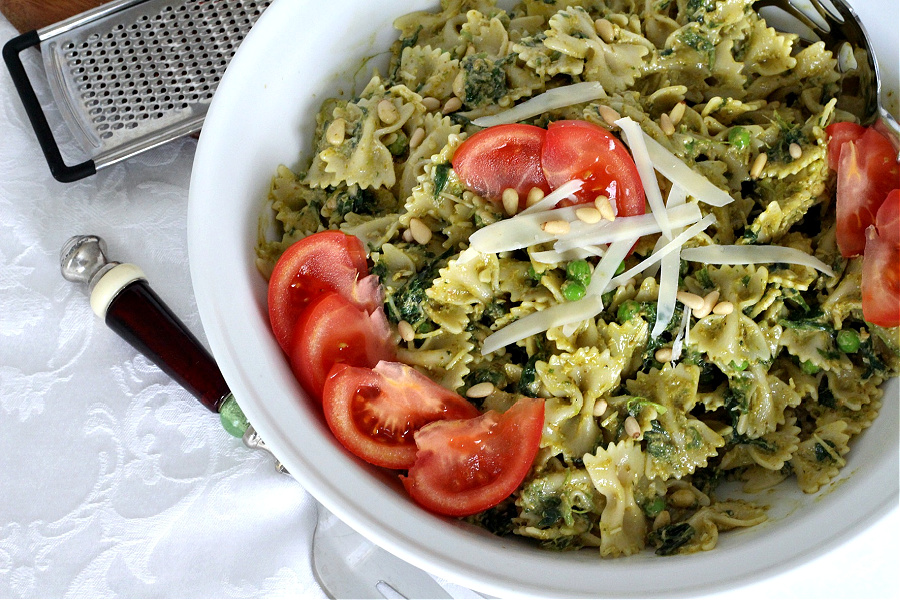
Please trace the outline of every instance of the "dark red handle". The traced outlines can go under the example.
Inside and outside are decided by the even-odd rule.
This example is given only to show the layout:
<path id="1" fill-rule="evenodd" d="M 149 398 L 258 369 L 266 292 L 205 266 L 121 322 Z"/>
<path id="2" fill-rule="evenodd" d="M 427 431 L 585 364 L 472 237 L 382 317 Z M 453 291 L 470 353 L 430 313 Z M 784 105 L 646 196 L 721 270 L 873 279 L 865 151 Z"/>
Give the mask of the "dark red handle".
<path id="1" fill-rule="evenodd" d="M 111 302 L 105 316 L 106 324 L 202 402 L 210 411 L 217 412 L 230 391 L 212 356 L 186 327 L 168 308 L 144 280 L 137 280 L 124 287 Z"/>

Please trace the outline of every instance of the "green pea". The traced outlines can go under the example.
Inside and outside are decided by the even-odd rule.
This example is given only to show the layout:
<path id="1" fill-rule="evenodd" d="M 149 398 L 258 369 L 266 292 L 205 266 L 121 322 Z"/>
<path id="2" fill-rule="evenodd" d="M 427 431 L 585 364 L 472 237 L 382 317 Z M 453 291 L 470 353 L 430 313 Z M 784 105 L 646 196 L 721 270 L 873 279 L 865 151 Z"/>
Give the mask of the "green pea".
<path id="1" fill-rule="evenodd" d="M 617 319 L 620 323 L 624 323 L 634 317 L 641 309 L 640 303 L 632 300 L 628 300 L 620 305 L 617 312 Z"/>
<path id="2" fill-rule="evenodd" d="M 729 131 L 728 140 L 729 144 L 733 146 L 739 150 L 743 150 L 749 147 L 750 141 L 750 134 L 748 130 L 742 127 L 734 127 Z"/>
<path id="3" fill-rule="evenodd" d="M 528 276 L 532 281 L 537 282 L 541 280 L 543 273 L 537 273 L 533 266 L 529 266 L 527 271 Z"/>
<path id="4" fill-rule="evenodd" d="M 582 299 L 586 292 L 585 286 L 581 283 L 569 280 L 564 283 L 561 290 L 564 297 L 567 301 L 576 301 Z"/>
<path id="5" fill-rule="evenodd" d="M 625 270 L 625 263 L 623 260 L 617 268 L 614 275 L 615 276 L 621 275 Z"/>
<path id="6" fill-rule="evenodd" d="M 846 353 L 854 353 L 858 351 L 860 346 L 860 339 L 858 333 L 853 330 L 842 330 L 838 332 L 836 340 L 837 345 L 840 350 Z"/>
<path id="7" fill-rule="evenodd" d="M 666 508 L 666 503 L 664 497 L 658 496 L 649 502 L 644 506 L 644 511 L 647 516 L 652 517 L 656 517 L 660 513 Z"/>
<path id="8" fill-rule="evenodd" d="M 566 268 L 566 275 L 569 280 L 580 283 L 584 286 L 586 286 L 590 283 L 591 277 L 591 268 L 588 262 L 584 260 L 575 260 L 570 262 L 569 262 Z"/>
<path id="9" fill-rule="evenodd" d="M 819 372 L 819 367 L 810 361 L 808 359 L 801 364 L 801 368 L 804 372 L 808 374 L 813 375 Z"/>
<path id="10" fill-rule="evenodd" d="M 741 372 L 745 370 L 749 367 L 749 363 L 747 360 L 743 360 L 740 364 L 731 361 L 730 366 L 737 371 Z"/>

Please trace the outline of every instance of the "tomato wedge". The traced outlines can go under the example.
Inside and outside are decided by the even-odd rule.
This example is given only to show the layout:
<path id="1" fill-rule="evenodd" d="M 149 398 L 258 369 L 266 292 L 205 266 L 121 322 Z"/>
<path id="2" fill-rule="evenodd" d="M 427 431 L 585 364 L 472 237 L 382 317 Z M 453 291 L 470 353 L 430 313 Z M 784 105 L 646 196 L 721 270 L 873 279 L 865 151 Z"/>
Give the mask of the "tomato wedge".
<path id="1" fill-rule="evenodd" d="M 892 190 L 876 214 L 875 225 L 868 228 L 863 264 L 862 283 L 862 307 L 865 320 L 871 323 L 885 327 L 895 327 L 900 325 L 900 190 Z"/>
<path id="2" fill-rule="evenodd" d="M 306 307 L 298 318 L 289 353 L 292 370 L 305 390 L 316 398 L 321 398 L 327 375 L 335 364 L 340 363 L 362 367 L 374 367 L 380 360 L 392 360 L 394 353 L 387 322 L 382 310 L 378 309 L 370 315 L 336 292 L 325 292 Z"/>
<path id="3" fill-rule="evenodd" d="M 900 170 L 898 166 L 896 151 L 888 140 L 872 128 L 868 128 L 857 141 L 847 140 L 839 148 L 836 201 L 837 221 L 836 235 L 839 248 L 844 257 L 856 256 L 862 253 L 866 245 L 866 229 L 874 223 L 878 209 L 890 191 L 900 187 Z"/>
<path id="4" fill-rule="evenodd" d="M 414 436 L 418 449 L 415 462 L 406 477 L 400 476 L 403 484 L 413 499 L 427 509 L 439 514 L 458 517 L 474 514 L 496 505 L 515 491 L 527 475 L 537 453 L 544 423 L 544 401 L 524 397 L 503 414 L 491 411 L 473 419 L 435 422 L 420 429 Z"/>
<path id="5" fill-rule="evenodd" d="M 372 369 L 355 367 L 339 364 L 333 367 L 325 384 L 323 395 L 323 407 L 326 419 L 334 435 L 348 450 L 369 463 L 393 469 L 409 469 L 415 463 L 416 449 L 414 434 L 422 427 L 437 420 L 474 418 L 481 414 L 474 406 L 457 394 L 442 387 L 409 365 L 393 362 L 380 362 Z"/>
<path id="6" fill-rule="evenodd" d="M 593 202 L 598 195 L 605 195 L 611 200 L 619 216 L 631 216 L 644 214 L 646 209 L 644 190 L 637 169 L 631 156 L 623 144 L 600 126 L 584 121 L 568 120 L 554 122 L 549 125 L 541 156 L 541 163 L 549 185 L 554 189 L 573 179 L 581 179 L 586 183 L 576 195 L 578 203 Z"/>
<path id="7" fill-rule="evenodd" d="M 277 341 L 285 352 L 289 351 L 296 321 L 303 310 L 311 301 L 326 292 L 335 291 L 371 313 L 379 304 L 377 278 L 364 279 L 368 274 L 365 249 L 360 239 L 339 231 L 329 230 L 314 234 L 296 242 L 285 251 L 274 268 L 268 287 L 268 302 L 270 322 Z"/>
<path id="8" fill-rule="evenodd" d="M 532 188 L 537 187 L 547 194 L 550 189 L 541 166 L 541 149 L 547 131 L 539 127 L 521 124 L 491 126 L 468 137 L 457 149 L 452 160 L 453 169 L 466 186 L 487 199 L 500 200 L 504 190 L 510 188 L 519 192 L 520 208 L 524 208 L 527 195 Z"/>
<path id="9" fill-rule="evenodd" d="M 825 128 L 828 138 L 827 155 L 828 165 L 831 170 L 837 171 L 839 166 L 841 150 L 846 142 L 859 140 L 866 133 L 866 128 L 858 124 L 850 122 L 838 122 L 830 125 Z"/>

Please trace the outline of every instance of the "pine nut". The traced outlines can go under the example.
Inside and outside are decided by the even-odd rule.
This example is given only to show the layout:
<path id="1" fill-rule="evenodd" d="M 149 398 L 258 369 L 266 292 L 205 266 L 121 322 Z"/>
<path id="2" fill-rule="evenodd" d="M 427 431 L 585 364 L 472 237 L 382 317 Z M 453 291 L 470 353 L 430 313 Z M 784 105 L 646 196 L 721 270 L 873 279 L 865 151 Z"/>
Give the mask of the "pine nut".
<path id="1" fill-rule="evenodd" d="M 683 100 L 674 106 L 669 114 L 670 120 L 672 121 L 673 125 L 677 125 L 682 119 L 685 113 L 686 109 L 686 104 Z"/>
<path id="2" fill-rule="evenodd" d="M 453 94 L 462 100 L 465 98 L 465 76 L 463 71 L 460 71 L 455 78 L 452 85 Z"/>
<path id="3" fill-rule="evenodd" d="M 381 142 L 386 146 L 391 146 L 398 139 L 398 135 L 396 132 L 392 132 L 385 137 Z"/>
<path id="4" fill-rule="evenodd" d="M 614 109 L 608 106 L 604 105 L 599 105 L 597 110 L 600 115 L 608 125 L 612 127 L 615 126 L 615 121 L 621 118 L 620 114 Z"/>
<path id="5" fill-rule="evenodd" d="M 652 525 L 652 529 L 655 530 L 659 529 L 668 525 L 671 523 L 671 516 L 668 510 L 663 510 L 656 516 L 654 520 Z"/>
<path id="6" fill-rule="evenodd" d="M 400 117 L 398 110 L 391 101 L 387 99 L 382 99 L 377 106 L 377 113 L 379 118 L 384 124 L 389 125 L 395 124 Z"/>
<path id="7" fill-rule="evenodd" d="M 594 404 L 593 411 L 593 416 L 600 418 L 606 411 L 608 407 L 608 404 L 606 400 L 600 399 Z"/>
<path id="8" fill-rule="evenodd" d="M 495 391 L 495 385 L 489 381 L 476 384 L 470 387 L 466 392 L 466 396 L 470 398 L 485 398 Z"/>
<path id="9" fill-rule="evenodd" d="M 764 168 L 767 162 L 767 154 L 763 152 L 758 155 L 757 156 L 752 164 L 750 172 L 750 177 L 753 179 L 758 179 L 761 175 Z"/>
<path id="10" fill-rule="evenodd" d="M 636 419 L 632 416 L 628 416 L 624 422 L 624 428 L 626 435 L 634 439 L 638 439 L 641 435 L 641 431 L 640 426 Z"/>
<path id="11" fill-rule="evenodd" d="M 427 244 L 431 240 L 432 232 L 428 226 L 424 222 L 417 218 L 411 218 L 409 225 L 409 230 L 413 238 L 418 244 L 423 245 Z"/>
<path id="12" fill-rule="evenodd" d="M 720 97 L 717 96 L 710 99 L 702 111 L 700 116 L 705 117 L 709 115 L 713 112 L 717 110 L 724 105 L 725 101 Z"/>
<path id="13" fill-rule="evenodd" d="M 512 188 L 506 188 L 502 194 L 502 202 L 505 212 L 510 216 L 514 215 L 518 212 L 519 202 L 519 196 L 517 191 Z"/>
<path id="14" fill-rule="evenodd" d="M 436 98 L 432 97 L 424 97 L 421 102 L 428 112 L 433 112 L 439 109 L 441 105 L 441 101 Z"/>
<path id="15" fill-rule="evenodd" d="M 412 341 L 415 337 L 415 332 L 411 324 L 404 320 L 398 321 L 398 332 L 402 340 L 407 342 Z"/>
<path id="16" fill-rule="evenodd" d="M 595 206 L 598 210 L 603 218 L 608 221 L 615 221 L 616 216 L 608 197 L 604 195 L 598 195 L 595 200 Z"/>
<path id="17" fill-rule="evenodd" d="M 593 207 L 582 208 L 576 209 L 575 214 L 578 219 L 583 222 L 589 224 L 596 224 L 604 218 L 598 209 Z"/>
<path id="18" fill-rule="evenodd" d="M 657 362 L 663 363 L 667 363 L 672 361 L 673 356 L 673 352 L 671 348 L 662 348 L 657 350 L 654 356 Z"/>
<path id="19" fill-rule="evenodd" d="M 676 296 L 677 300 L 690 309 L 698 309 L 702 308 L 704 302 L 703 298 L 698 295 L 689 292 L 679 291 Z"/>
<path id="20" fill-rule="evenodd" d="M 608 20 L 604 18 L 595 20 L 594 24 L 596 31 L 604 42 L 609 43 L 615 39 L 615 31 L 612 23 Z"/>
<path id="21" fill-rule="evenodd" d="M 411 230 L 407 229 L 403 232 L 402 236 L 403 240 L 409 243 L 413 241 Z"/>
<path id="22" fill-rule="evenodd" d="M 675 127 L 671 119 L 668 114 L 662 113 L 660 117 L 660 125 L 663 132 L 666 136 L 672 136 L 675 132 Z"/>
<path id="23" fill-rule="evenodd" d="M 347 122 L 342 118 L 337 118 L 327 127 L 325 137 L 327 142 L 333 146 L 338 146 L 344 142 Z"/>
<path id="24" fill-rule="evenodd" d="M 710 314 L 718 301 L 719 295 L 720 295 L 718 290 L 713 290 L 703 298 L 703 306 L 699 309 L 693 309 L 693 316 L 696 318 L 704 318 Z"/>
<path id="25" fill-rule="evenodd" d="M 797 143 L 795 142 L 790 144 L 789 149 L 789 153 L 792 158 L 796 160 L 802 157 L 802 147 Z"/>
<path id="26" fill-rule="evenodd" d="M 558 236 L 568 234 L 570 230 L 570 224 L 564 220 L 553 220 L 542 223 L 541 229 L 547 233 Z"/>
<path id="27" fill-rule="evenodd" d="M 731 302 L 725 301 L 717 304 L 713 309 L 713 314 L 720 315 L 727 315 L 731 314 L 734 310 L 734 306 Z"/>
<path id="28" fill-rule="evenodd" d="M 696 501 L 694 494 L 688 489 L 679 489 L 671 494 L 668 498 L 668 502 L 669 504 L 678 508 L 687 508 L 693 506 Z"/>
<path id="29" fill-rule="evenodd" d="M 422 127 L 418 127 L 413 133 L 408 144 L 411 149 L 417 148 L 421 144 L 425 137 L 425 132 Z"/>
<path id="30" fill-rule="evenodd" d="M 455 96 L 447 100 L 442 109 L 442 113 L 446 115 L 454 112 L 458 110 L 462 107 L 462 100 Z"/>
<path id="31" fill-rule="evenodd" d="M 526 201 L 526 206 L 528 207 L 532 206 L 543 199 L 545 195 L 544 191 L 537 187 L 533 187 L 528 193 Z"/>

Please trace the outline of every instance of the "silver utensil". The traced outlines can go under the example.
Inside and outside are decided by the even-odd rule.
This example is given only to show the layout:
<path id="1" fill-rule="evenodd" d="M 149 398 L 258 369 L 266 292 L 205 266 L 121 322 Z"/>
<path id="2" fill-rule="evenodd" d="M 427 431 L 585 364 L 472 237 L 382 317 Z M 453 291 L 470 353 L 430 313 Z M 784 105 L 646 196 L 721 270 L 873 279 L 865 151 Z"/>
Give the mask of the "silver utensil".
<path id="1" fill-rule="evenodd" d="M 241 437 L 248 448 L 261 450 L 274 455 L 253 427 L 246 422 L 213 358 L 186 327 L 151 289 L 142 270 L 135 265 L 108 260 L 105 242 L 97 236 L 84 235 L 71 237 L 62 248 L 60 259 L 61 272 L 65 279 L 88 286 L 92 309 L 111 328 L 195 396 L 212 412 L 219 412 L 227 432 Z M 373 544 L 318 504 L 318 522 L 314 534 L 311 555 L 316 579 L 331 598 L 453 598 L 429 574 L 405 562 Z M 276 458 L 276 469 L 287 475 L 287 470 Z"/>
<path id="2" fill-rule="evenodd" d="M 896 150 L 900 147 L 900 125 L 886 108 L 882 97 L 883 87 L 878 62 L 868 35 L 858 15 L 845 0 L 758 0 L 754 6 L 761 11 L 770 8 L 782 11 L 797 20 L 810 30 L 821 42 L 838 58 L 838 67 L 843 74 L 857 72 L 859 79 L 859 88 L 863 101 L 863 114 L 858 115 L 863 125 L 871 125 L 890 140 Z M 855 49 L 864 50 L 865 62 L 859 64 L 854 53 Z M 802 36 L 804 32 L 793 32 Z"/>

